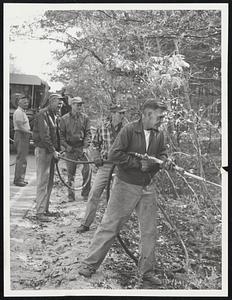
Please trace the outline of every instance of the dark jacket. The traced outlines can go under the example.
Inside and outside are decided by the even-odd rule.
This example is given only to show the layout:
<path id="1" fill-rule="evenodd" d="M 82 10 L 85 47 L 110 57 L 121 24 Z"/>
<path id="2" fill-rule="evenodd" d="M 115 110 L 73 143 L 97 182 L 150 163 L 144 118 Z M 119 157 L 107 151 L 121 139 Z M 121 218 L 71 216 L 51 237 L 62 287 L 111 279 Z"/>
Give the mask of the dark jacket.
<path id="1" fill-rule="evenodd" d="M 146 150 L 146 145 L 142 122 L 143 121 L 139 120 L 128 124 L 121 130 L 116 139 L 110 150 L 108 159 L 112 161 L 117 164 L 118 168 L 118 177 L 122 180 L 128 183 L 138 185 L 145 186 L 149 184 L 151 179 L 154 175 L 160 169 L 158 164 L 156 163 L 153 164 L 151 170 L 148 172 L 142 172 L 140 168 L 141 166 L 139 159 L 128 154 L 128 152 L 136 152 L 142 154 L 146 153 L 151 156 L 155 156 L 156 158 L 163 159 L 167 157 L 165 144 L 164 143 L 164 135 L 162 131 L 153 130 L 151 131 L 152 137 L 149 144 L 147 151 Z"/>
<path id="2" fill-rule="evenodd" d="M 49 109 L 48 107 L 45 108 L 40 110 L 38 114 L 35 117 L 33 129 L 33 138 L 35 146 L 38 147 L 45 148 L 49 154 L 55 151 L 59 151 L 59 141 L 57 119 L 54 115 Z"/>
<path id="3" fill-rule="evenodd" d="M 90 121 L 87 115 L 82 113 L 78 114 L 79 115 L 74 115 L 70 112 L 61 117 L 60 122 L 60 137 L 61 143 L 66 149 L 68 145 L 75 148 L 82 147 L 86 148 L 90 145 L 91 141 Z"/>

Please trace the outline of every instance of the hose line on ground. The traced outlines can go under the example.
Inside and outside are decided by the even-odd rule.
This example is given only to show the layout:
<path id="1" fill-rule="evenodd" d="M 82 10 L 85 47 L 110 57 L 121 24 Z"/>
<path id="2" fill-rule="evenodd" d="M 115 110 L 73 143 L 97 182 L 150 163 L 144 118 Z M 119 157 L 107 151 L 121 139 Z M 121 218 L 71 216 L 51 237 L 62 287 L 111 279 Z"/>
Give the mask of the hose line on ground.
<path id="1" fill-rule="evenodd" d="M 163 215 L 169 224 L 170 224 L 177 236 L 180 241 L 182 247 L 186 257 L 186 263 L 184 267 L 170 269 L 166 271 L 168 271 L 174 273 L 180 272 L 183 271 L 183 270 L 188 272 L 188 266 L 189 260 L 187 251 L 183 241 L 180 235 L 180 234 L 176 228 L 170 220 L 170 219 L 167 213 L 166 213 L 161 205 L 157 199 L 156 198 L 157 204 Z M 135 256 L 129 249 L 126 245 L 119 233 L 117 234 L 117 238 L 120 244 L 128 256 L 135 262 L 136 266 L 138 265 L 138 260 Z M 110 196 L 111 183 L 112 181 L 113 173 L 115 169 L 116 165 L 113 165 L 110 171 L 108 179 L 106 191 L 106 195 L 107 203 L 108 203 Z M 157 268 L 156 268 L 157 270 L 159 269 Z"/>

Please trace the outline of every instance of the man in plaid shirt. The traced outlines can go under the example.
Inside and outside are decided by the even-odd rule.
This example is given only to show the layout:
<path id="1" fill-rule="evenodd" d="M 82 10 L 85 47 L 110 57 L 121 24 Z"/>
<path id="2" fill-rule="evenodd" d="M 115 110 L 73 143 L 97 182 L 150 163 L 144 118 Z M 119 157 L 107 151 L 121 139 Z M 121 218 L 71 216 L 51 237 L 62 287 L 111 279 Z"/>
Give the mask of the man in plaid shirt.
<path id="1" fill-rule="evenodd" d="M 124 116 L 126 109 L 124 109 L 119 105 L 112 105 L 110 108 L 110 117 L 106 120 L 98 127 L 95 135 L 92 142 L 94 159 L 95 159 L 96 163 L 95 163 L 99 168 L 97 172 L 95 180 L 89 194 L 85 215 L 81 225 L 77 229 L 77 233 L 82 233 L 88 231 L 90 226 L 93 222 L 95 218 L 96 213 L 100 198 L 107 184 L 109 175 L 113 164 L 103 164 L 102 160 L 108 158 L 108 154 L 111 147 L 115 139 L 122 127 L 125 120 Z"/>

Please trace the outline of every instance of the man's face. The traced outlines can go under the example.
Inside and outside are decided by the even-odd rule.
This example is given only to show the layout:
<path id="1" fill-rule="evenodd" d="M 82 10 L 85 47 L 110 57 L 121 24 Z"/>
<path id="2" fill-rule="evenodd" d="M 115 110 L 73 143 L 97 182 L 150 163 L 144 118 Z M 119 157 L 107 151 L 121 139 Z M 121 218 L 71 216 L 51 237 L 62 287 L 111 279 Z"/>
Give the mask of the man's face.
<path id="1" fill-rule="evenodd" d="M 18 103 L 19 106 L 23 109 L 27 109 L 29 105 L 29 100 L 26 98 L 22 98 L 24 99 L 20 99 Z"/>
<path id="2" fill-rule="evenodd" d="M 83 108 L 82 105 L 82 103 L 78 103 L 74 102 L 75 103 L 71 104 L 72 113 L 75 114 L 81 112 Z"/>
<path id="3" fill-rule="evenodd" d="M 123 119 L 124 119 L 125 113 L 123 112 L 116 112 L 112 113 L 112 122 L 117 125 L 118 124 L 122 123 Z"/>
<path id="4" fill-rule="evenodd" d="M 155 110 L 148 108 L 144 110 L 143 115 L 143 121 L 145 129 L 158 129 L 160 126 L 166 113 L 166 111 L 162 109 L 159 108 Z"/>
<path id="5" fill-rule="evenodd" d="M 56 114 L 60 112 L 61 108 L 62 108 L 63 102 L 61 99 L 57 98 L 56 98 L 50 103 L 50 107 L 52 111 Z"/>

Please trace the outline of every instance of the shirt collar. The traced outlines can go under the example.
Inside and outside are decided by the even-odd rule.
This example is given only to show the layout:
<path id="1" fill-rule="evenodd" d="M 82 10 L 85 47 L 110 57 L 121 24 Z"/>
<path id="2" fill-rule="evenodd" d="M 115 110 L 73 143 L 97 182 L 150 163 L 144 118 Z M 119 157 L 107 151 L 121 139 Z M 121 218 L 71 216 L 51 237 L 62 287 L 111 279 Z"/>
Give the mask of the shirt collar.
<path id="1" fill-rule="evenodd" d="M 107 128 L 110 127 L 114 129 L 116 132 L 120 129 L 121 129 L 122 125 L 122 123 L 119 123 L 116 128 L 114 127 L 111 120 L 107 120 L 105 124 L 106 129 Z"/>
<path id="2" fill-rule="evenodd" d="M 112 125 L 110 120 L 106 120 L 105 123 L 105 127 L 107 128 L 111 126 Z"/>
<path id="3" fill-rule="evenodd" d="M 81 113 L 73 114 L 70 110 L 70 117 L 76 119 L 78 119 L 81 115 Z"/>
<path id="4" fill-rule="evenodd" d="M 144 129 L 143 126 L 141 117 L 136 123 L 137 123 L 135 126 L 135 131 L 139 133 L 142 133 Z M 151 129 L 151 131 L 155 132 L 159 132 L 159 130 L 157 129 Z"/>
<path id="5" fill-rule="evenodd" d="M 48 108 L 48 111 L 51 116 L 55 118 L 56 116 L 52 110 Z"/>

